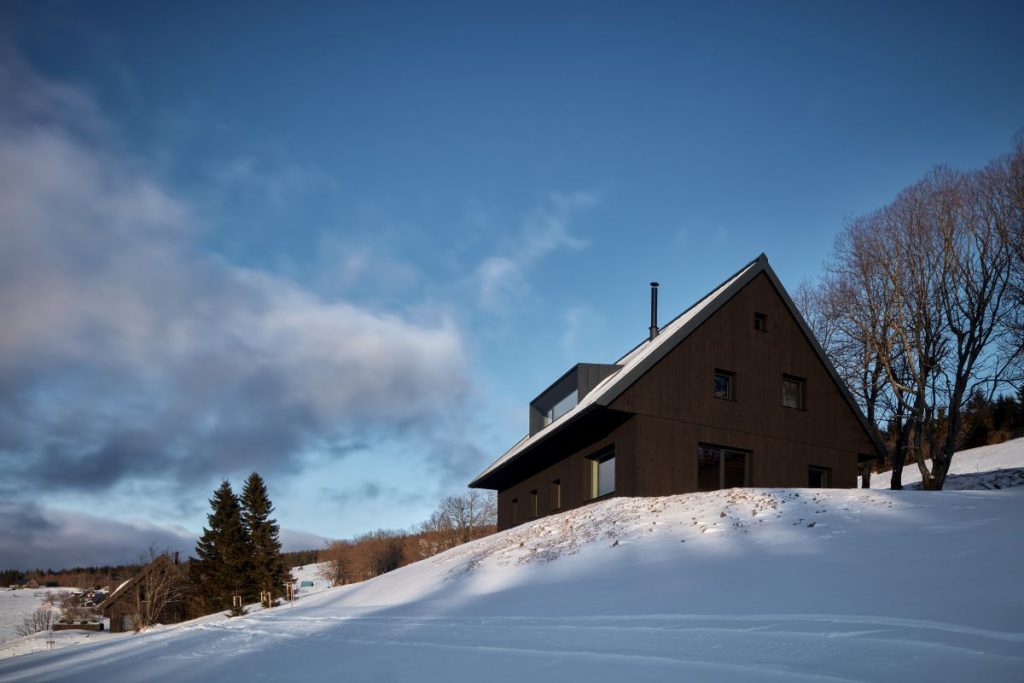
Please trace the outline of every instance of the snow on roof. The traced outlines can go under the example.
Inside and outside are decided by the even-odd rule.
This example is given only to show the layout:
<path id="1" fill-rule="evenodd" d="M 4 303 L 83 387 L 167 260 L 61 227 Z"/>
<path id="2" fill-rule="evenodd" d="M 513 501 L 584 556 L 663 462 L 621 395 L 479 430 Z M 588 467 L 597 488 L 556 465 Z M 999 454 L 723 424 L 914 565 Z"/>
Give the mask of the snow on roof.
<path id="1" fill-rule="evenodd" d="M 594 405 L 606 406 L 626 389 L 646 370 L 681 341 L 708 316 L 758 273 L 767 266 L 767 257 L 761 254 L 681 314 L 661 328 L 653 340 L 647 339 L 630 351 L 616 362 L 622 369 L 605 378 L 574 407 L 559 418 L 532 435 L 525 436 L 474 479 L 469 486 L 475 486 L 484 478 L 498 469 L 535 444 L 543 440 Z"/>

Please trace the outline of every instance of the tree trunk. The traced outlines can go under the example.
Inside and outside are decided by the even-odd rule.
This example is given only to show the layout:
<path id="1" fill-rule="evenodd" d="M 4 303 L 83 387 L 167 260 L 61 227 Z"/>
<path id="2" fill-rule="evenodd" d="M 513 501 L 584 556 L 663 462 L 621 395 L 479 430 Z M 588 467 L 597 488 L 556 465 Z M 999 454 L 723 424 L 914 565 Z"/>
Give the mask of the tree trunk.
<path id="1" fill-rule="evenodd" d="M 897 431 L 897 438 L 893 450 L 893 466 L 890 484 L 891 490 L 902 490 L 902 472 L 906 456 L 908 437 L 908 428 L 901 423 Z"/>

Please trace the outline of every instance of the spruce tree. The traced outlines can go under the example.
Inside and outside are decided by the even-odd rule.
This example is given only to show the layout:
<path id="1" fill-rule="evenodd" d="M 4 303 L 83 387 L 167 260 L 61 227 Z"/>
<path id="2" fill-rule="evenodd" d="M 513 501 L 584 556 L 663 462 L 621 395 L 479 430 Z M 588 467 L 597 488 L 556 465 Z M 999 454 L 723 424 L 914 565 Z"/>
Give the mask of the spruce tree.
<path id="1" fill-rule="evenodd" d="M 242 519 L 241 506 L 228 481 L 224 480 L 210 500 L 211 512 L 208 516 L 208 524 L 196 546 L 197 561 L 192 563 L 191 576 L 198 589 L 199 596 L 206 611 L 215 611 L 232 607 L 232 595 L 242 595 L 245 601 L 254 599 L 254 592 L 251 583 L 250 543 Z"/>
<path id="2" fill-rule="evenodd" d="M 258 473 L 252 472 L 246 481 L 241 498 L 242 512 L 242 520 L 250 542 L 252 568 L 251 579 L 257 590 L 270 592 L 274 596 L 282 595 L 287 573 L 281 551 L 278 523 L 269 516 L 275 510 L 269 498 L 265 483 Z"/>

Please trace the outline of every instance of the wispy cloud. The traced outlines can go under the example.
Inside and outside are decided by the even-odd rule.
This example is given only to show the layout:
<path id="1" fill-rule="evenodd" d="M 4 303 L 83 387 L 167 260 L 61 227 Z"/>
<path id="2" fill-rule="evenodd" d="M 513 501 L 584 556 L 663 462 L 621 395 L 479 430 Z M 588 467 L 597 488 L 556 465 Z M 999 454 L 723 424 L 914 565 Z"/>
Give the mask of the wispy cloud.
<path id="1" fill-rule="evenodd" d="M 201 250 L 196 241 L 199 223 L 192 208 L 130 161 L 78 130 L 60 116 L 67 102 L 76 103 L 72 111 L 95 111 L 86 95 L 54 86 L 32 74 L 5 70 L 5 92 L 15 93 L 23 104 L 0 112 L 0 402 L 0 463 L 5 473 L 0 496 L 39 489 L 107 490 L 129 479 L 185 484 L 252 470 L 294 472 L 301 469 L 306 453 L 320 443 L 338 441 L 378 424 L 400 428 L 423 422 L 459 403 L 465 387 L 463 338 L 453 322 L 441 313 L 428 320 L 375 311 L 340 300 L 327 300 L 282 277 L 232 264 Z M 45 126 L 38 112 L 48 112 Z"/>
<path id="2" fill-rule="evenodd" d="M 502 254 L 489 256 L 480 262 L 475 272 L 478 288 L 478 302 L 481 308 L 493 312 L 500 311 L 513 301 L 529 292 L 528 272 L 538 262 L 554 252 L 562 249 L 579 250 L 587 246 L 587 240 L 572 234 L 570 227 L 580 212 L 596 206 L 597 198 L 593 193 L 577 192 L 573 193 L 551 193 L 545 204 L 532 210 L 525 218 L 514 240 L 510 242 Z"/>

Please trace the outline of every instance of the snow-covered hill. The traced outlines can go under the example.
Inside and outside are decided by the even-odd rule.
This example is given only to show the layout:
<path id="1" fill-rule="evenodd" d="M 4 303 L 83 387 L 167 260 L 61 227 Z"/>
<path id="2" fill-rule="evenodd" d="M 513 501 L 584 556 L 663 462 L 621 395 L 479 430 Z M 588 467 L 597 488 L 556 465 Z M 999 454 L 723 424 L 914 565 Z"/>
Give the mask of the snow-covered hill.
<path id="1" fill-rule="evenodd" d="M 232 620 L 217 616 L 141 634 L 0 661 L 0 681 L 324 681 L 651 681 L 943 680 L 1002 681 L 1024 679 L 1024 595 L 1019 580 L 1024 554 L 1019 525 L 1024 515 L 1024 488 L 995 491 L 943 491 L 741 489 L 663 498 L 614 499 L 517 527 L 367 582 L 311 594 L 294 604 Z M 1019 463 L 1024 465 L 1024 442 L 1017 442 Z"/>
<path id="2" fill-rule="evenodd" d="M 1024 439 L 1017 439 L 1000 444 L 976 448 L 958 452 L 954 455 L 944 488 L 950 490 L 1000 489 L 1024 485 Z M 903 486 L 910 489 L 918 489 L 922 478 L 916 462 L 905 466 L 901 478 Z M 889 488 L 891 471 L 872 475 L 872 487 Z"/>

